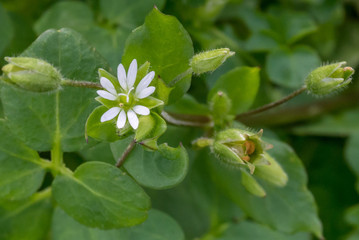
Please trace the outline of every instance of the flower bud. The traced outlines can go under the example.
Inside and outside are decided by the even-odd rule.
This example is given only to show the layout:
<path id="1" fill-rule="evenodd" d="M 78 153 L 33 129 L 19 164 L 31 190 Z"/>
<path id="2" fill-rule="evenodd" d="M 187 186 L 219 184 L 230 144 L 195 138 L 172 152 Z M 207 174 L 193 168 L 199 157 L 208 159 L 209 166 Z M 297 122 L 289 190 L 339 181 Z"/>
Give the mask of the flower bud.
<path id="1" fill-rule="evenodd" d="M 232 103 L 228 96 L 224 92 L 220 91 L 219 91 L 215 94 L 214 94 L 210 102 L 210 107 L 212 114 L 213 120 L 216 125 L 224 125 L 228 119 L 229 122 L 233 116 L 230 116 L 229 113 L 230 112 Z"/>
<path id="2" fill-rule="evenodd" d="M 197 54 L 191 59 L 190 64 L 191 67 L 194 73 L 199 74 L 206 72 L 213 71 L 217 69 L 227 58 L 234 55 L 235 53 L 231 51 L 227 48 L 219 48 L 221 49 L 217 49 L 204 52 Z"/>
<path id="3" fill-rule="evenodd" d="M 5 59 L 9 64 L 3 66 L 2 71 L 5 73 L 4 80 L 8 82 L 16 85 L 24 89 L 37 92 L 42 92 L 55 90 L 59 88 L 61 81 L 62 77 L 60 73 L 50 64 L 42 60 L 34 58 L 24 57 L 6 57 Z"/>
<path id="4" fill-rule="evenodd" d="M 341 62 L 333 64 L 327 65 L 318 68 L 312 71 L 308 76 L 305 81 L 306 86 L 309 92 L 315 95 L 325 95 L 334 92 L 343 88 L 349 84 L 352 79 L 351 77 L 354 73 L 354 69 L 350 67 L 341 67 L 347 63 L 345 62 Z"/>
<path id="5" fill-rule="evenodd" d="M 219 159 L 233 166 L 244 166 L 246 165 L 249 169 L 251 174 L 253 174 L 256 165 L 270 164 L 268 160 L 266 159 L 265 150 L 272 148 L 272 145 L 266 143 L 261 140 L 261 137 L 263 132 L 262 130 L 257 133 L 253 133 L 248 131 L 237 129 L 228 129 L 218 133 L 212 146 L 212 150 L 216 155 Z"/>

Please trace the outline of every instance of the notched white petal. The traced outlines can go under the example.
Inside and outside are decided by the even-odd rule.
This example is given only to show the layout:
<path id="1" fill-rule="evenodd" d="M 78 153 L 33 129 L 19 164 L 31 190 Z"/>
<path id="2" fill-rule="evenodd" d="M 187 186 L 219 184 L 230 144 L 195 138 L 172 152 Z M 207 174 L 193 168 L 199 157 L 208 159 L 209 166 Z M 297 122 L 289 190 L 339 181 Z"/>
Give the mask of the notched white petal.
<path id="1" fill-rule="evenodd" d="M 111 108 L 107 111 L 101 116 L 101 122 L 103 122 L 111 120 L 117 116 L 121 109 L 122 108 L 116 107 L 112 107 L 114 108 Z"/>
<path id="2" fill-rule="evenodd" d="M 102 90 L 98 90 L 97 93 L 98 95 L 108 100 L 112 100 L 112 101 L 117 99 L 117 96 L 114 95 L 109 92 Z"/>
<path id="3" fill-rule="evenodd" d="M 134 84 L 136 79 L 137 73 L 137 62 L 135 58 L 131 63 L 128 70 L 127 77 L 127 86 L 129 90 Z"/>
<path id="4" fill-rule="evenodd" d="M 138 127 L 139 121 L 137 116 L 135 112 L 131 110 L 130 109 L 127 113 L 127 115 L 129 122 L 133 129 L 137 129 Z"/>
<path id="5" fill-rule="evenodd" d="M 137 105 L 132 108 L 134 112 L 140 115 L 149 115 L 150 113 L 150 112 L 149 108 L 146 107 L 141 105 Z"/>
<path id="6" fill-rule="evenodd" d="M 117 77 L 121 87 L 125 90 L 127 91 L 128 87 L 126 81 L 126 72 L 122 64 L 119 64 L 118 68 L 117 69 Z"/>
<path id="7" fill-rule="evenodd" d="M 119 129 L 124 127 L 126 122 L 126 112 L 123 110 L 122 110 L 119 115 L 117 121 L 117 128 L 119 128 Z"/>
<path id="8" fill-rule="evenodd" d="M 136 93 L 137 98 L 141 99 L 145 98 L 149 96 L 155 91 L 155 87 L 151 86 L 149 87 L 148 87 L 144 89 L 140 92 L 137 95 Z"/>
<path id="9" fill-rule="evenodd" d="M 115 88 L 110 80 L 104 77 L 101 77 L 100 82 L 101 86 L 109 92 L 114 95 L 115 95 L 117 94 L 117 90 L 116 92 Z"/>
<path id="10" fill-rule="evenodd" d="M 155 73 L 156 72 L 152 71 L 149 73 L 141 80 L 136 89 L 136 94 L 138 94 L 144 89 L 148 87 L 148 86 L 152 81 L 155 75 Z"/>

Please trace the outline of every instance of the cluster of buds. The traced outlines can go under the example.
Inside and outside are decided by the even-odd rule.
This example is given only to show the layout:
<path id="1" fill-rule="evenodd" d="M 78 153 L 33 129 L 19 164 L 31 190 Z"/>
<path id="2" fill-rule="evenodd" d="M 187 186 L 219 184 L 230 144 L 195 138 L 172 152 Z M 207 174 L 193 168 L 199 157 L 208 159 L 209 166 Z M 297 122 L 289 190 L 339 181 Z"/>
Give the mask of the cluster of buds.
<path id="1" fill-rule="evenodd" d="M 273 146 L 261 140 L 263 130 L 258 131 L 260 132 L 254 133 L 239 129 L 229 129 L 222 131 L 217 134 L 212 146 L 212 150 L 219 159 L 228 164 L 232 166 L 240 166 L 238 167 L 247 166 L 249 169 L 252 175 L 255 169 L 255 165 L 268 165 L 269 161 L 266 159 L 265 150 L 270 150 Z"/>

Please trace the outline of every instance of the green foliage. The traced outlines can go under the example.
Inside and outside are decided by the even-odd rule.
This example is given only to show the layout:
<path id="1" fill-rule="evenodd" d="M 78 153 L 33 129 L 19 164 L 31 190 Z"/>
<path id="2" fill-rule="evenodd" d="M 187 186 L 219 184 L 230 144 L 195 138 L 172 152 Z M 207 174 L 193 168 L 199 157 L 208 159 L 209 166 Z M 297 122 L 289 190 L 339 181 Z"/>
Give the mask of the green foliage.
<path id="1" fill-rule="evenodd" d="M 1 59 L 0 94 L 0 240 L 55 240 L 72 239 L 115 240 L 169 239 L 230 240 L 239 239 L 308 240 L 313 238 L 354 240 L 359 237 L 358 176 L 358 83 L 354 70 L 358 65 L 358 24 L 359 5 L 354 1 L 304 1 L 198 0 L 192 1 L 162 0 L 94 0 L 85 1 L 3 0 L 0 5 L 0 55 Z M 289 103 L 278 106 L 305 91 L 321 99 L 302 94 Z M 346 61 L 351 67 L 343 66 Z"/>

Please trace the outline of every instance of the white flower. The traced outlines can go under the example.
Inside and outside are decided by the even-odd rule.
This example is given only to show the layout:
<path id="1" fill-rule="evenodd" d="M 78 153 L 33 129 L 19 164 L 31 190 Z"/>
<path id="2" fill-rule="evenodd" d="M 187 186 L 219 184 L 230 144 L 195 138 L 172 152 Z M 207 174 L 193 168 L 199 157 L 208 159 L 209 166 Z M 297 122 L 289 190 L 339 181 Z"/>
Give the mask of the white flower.
<path id="1" fill-rule="evenodd" d="M 105 90 L 98 90 L 97 94 L 101 97 L 108 100 L 116 102 L 116 106 L 111 108 L 101 116 L 101 122 L 103 122 L 111 120 L 118 116 L 117 121 L 117 128 L 122 128 L 125 126 L 127 119 L 133 129 L 137 129 L 139 122 L 137 115 L 149 115 L 150 111 L 148 107 L 136 104 L 138 100 L 143 99 L 151 95 L 155 90 L 155 86 L 149 86 L 155 75 L 154 71 L 152 71 L 145 76 L 139 83 L 135 90 L 134 85 L 137 73 L 137 62 L 135 58 L 130 64 L 127 75 L 125 70 L 122 64 L 119 65 L 117 69 L 117 77 L 121 88 L 121 92 L 118 92 L 110 80 L 104 77 L 101 77 L 100 82 L 102 86 Z"/>

